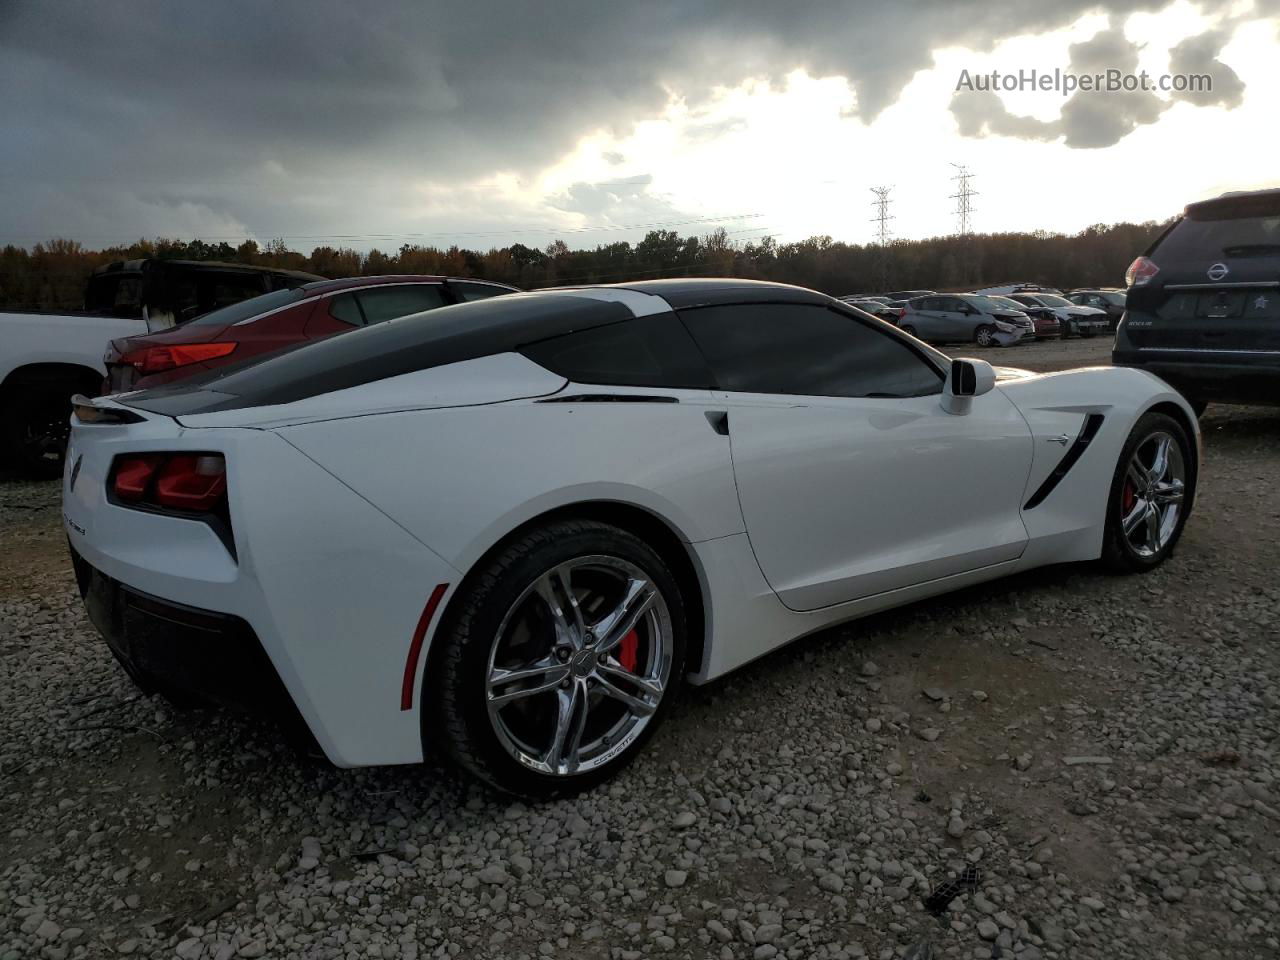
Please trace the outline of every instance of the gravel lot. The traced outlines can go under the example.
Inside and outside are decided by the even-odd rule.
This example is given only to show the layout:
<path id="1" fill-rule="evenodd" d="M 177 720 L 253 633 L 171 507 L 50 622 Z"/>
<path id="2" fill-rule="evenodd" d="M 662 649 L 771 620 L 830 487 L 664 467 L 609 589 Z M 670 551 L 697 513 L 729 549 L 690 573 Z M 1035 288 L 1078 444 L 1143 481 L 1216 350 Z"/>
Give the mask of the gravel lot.
<path id="1" fill-rule="evenodd" d="M 1280 783 L 1276 752 L 1280 690 L 1280 511 L 1272 489 L 1280 464 L 1280 411 L 1212 407 L 1204 420 L 1207 454 L 1198 506 L 1175 557 L 1149 577 L 1111 578 L 1085 566 L 1053 568 L 935 600 L 806 639 L 712 686 L 690 690 L 647 753 L 617 781 L 577 800 L 532 808 L 493 797 L 441 767 L 341 771 L 299 754 L 262 723 L 214 713 L 180 713 L 137 694 L 82 616 L 60 530 L 57 485 L 0 480 L 0 957 L 326 958 L 349 957 L 873 957 L 1254 958 L 1280 955 Z M 1040 370 L 1107 362 L 1106 339 L 1015 347 L 991 359 Z M 976 864 L 981 879 L 935 919 L 921 897 Z"/>

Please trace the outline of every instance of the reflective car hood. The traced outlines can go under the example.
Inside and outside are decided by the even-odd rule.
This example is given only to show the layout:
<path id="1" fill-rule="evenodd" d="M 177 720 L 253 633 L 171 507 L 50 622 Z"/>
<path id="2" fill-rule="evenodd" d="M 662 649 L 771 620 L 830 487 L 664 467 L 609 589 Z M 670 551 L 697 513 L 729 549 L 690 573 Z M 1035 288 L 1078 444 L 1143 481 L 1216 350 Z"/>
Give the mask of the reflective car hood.
<path id="1" fill-rule="evenodd" d="M 995 373 L 997 382 L 1002 382 L 1023 380 L 1039 376 L 1035 372 L 1019 368 L 1000 366 L 993 367 Z"/>

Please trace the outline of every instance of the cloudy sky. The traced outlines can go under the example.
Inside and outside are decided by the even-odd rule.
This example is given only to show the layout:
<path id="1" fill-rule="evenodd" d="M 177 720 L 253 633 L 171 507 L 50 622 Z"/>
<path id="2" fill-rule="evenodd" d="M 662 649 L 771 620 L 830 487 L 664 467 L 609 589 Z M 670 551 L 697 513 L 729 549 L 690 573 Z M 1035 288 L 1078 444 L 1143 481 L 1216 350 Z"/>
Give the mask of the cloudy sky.
<path id="1" fill-rule="evenodd" d="M 785 242 L 820 233 L 859 243 L 873 239 L 871 186 L 891 186 L 894 235 L 919 238 L 953 231 L 954 163 L 974 171 L 974 230 L 1075 230 L 1091 223 L 1166 218 L 1192 200 L 1229 190 L 1279 185 L 1280 0 L 1199 3 L 1146 0 L 982 2 L 976 0 L 659 2 L 348 2 L 0 0 L 0 244 L 69 236 L 92 246 L 156 235 L 234 240 L 282 237 L 299 250 L 323 243 L 390 248 L 404 242 L 542 246 L 558 236 L 574 247 L 637 238 L 655 225 L 697 234 L 722 225 L 738 241 L 770 234 Z M 1212 92 L 979 91 L 972 77 L 1035 71 L 1208 74 Z"/>

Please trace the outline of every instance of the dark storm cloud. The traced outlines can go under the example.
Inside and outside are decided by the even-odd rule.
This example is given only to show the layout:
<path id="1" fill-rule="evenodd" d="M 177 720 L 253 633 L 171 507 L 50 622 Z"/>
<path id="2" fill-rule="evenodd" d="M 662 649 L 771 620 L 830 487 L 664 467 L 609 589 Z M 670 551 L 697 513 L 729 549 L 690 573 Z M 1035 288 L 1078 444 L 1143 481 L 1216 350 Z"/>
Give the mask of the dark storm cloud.
<path id="1" fill-rule="evenodd" d="M 427 229 L 409 214 L 412 184 L 473 182 L 500 170 L 525 175 L 558 159 L 582 136 L 601 129 L 620 134 L 664 105 L 673 90 L 695 102 L 716 85 L 732 85 L 749 76 L 780 77 L 800 66 L 815 75 L 846 75 L 857 93 L 856 115 L 868 121 L 891 103 L 917 70 L 931 66 L 933 48 L 960 45 L 984 50 L 1005 37 L 1059 28 L 1097 5 L 1096 0 L 1040 0 L 1012 5 L 966 0 L 866 3 L 814 0 L 801 6 L 762 0 L 614 4 L 573 0 L 545 4 L 321 0 L 261 3 L 243 0 L 86 3 L 0 0 L 0 205 L 4 237 L 38 238 L 60 233 L 94 240 L 165 231 L 308 235 Z M 1165 0 L 1103 0 L 1116 15 L 1159 8 Z M 485 222 L 501 230 L 505 212 L 490 208 Z M 428 228 L 463 229 L 445 217 Z"/>

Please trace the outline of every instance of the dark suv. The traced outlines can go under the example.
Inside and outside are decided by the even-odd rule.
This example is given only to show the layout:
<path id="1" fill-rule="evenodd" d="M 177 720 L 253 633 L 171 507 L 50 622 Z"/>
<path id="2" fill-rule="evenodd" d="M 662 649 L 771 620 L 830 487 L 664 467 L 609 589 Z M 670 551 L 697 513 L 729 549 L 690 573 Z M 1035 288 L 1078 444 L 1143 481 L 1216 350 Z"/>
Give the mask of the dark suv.
<path id="1" fill-rule="evenodd" d="M 1129 269 L 1126 311 L 1116 331 L 1113 364 L 1143 368 L 1161 377 L 1181 392 L 1199 412 L 1209 402 L 1280 405 L 1280 188 L 1261 191 L 1233 193 L 1187 206 L 1183 214 Z"/>

